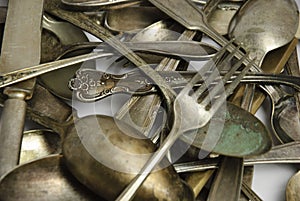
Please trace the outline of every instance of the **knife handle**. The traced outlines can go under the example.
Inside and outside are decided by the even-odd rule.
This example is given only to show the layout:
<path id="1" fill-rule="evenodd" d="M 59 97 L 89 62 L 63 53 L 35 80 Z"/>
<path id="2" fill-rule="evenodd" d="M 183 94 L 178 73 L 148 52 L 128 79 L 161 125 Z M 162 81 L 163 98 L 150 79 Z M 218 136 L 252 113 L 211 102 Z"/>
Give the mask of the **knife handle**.
<path id="1" fill-rule="evenodd" d="M 6 118 L 1 118 L 1 122 L 0 143 L 1 143 L 0 150 L 0 176 L 6 173 L 12 169 L 18 164 L 19 160 L 19 156 L 25 119 L 26 103 L 24 99 L 20 96 L 18 97 L 10 98 L 5 101 L 2 116 Z"/>

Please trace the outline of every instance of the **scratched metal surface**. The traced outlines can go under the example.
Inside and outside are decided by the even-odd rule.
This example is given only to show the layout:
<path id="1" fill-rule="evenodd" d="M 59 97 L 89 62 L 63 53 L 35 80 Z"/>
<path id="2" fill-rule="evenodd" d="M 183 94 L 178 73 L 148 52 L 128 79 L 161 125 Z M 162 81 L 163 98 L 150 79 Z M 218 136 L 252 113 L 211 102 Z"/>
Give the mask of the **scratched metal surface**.
<path id="1" fill-rule="evenodd" d="M 255 165 L 253 183 L 252 187 L 259 196 L 265 201 L 280 201 L 285 200 L 285 189 L 288 179 L 299 169 L 295 165 L 284 164 L 278 165 L 269 164 L 267 165 Z M 257 116 L 264 122 L 268 122 L 267 117 L 263 114 L 265 114 L 266 110 L 271 109 L 267 107 L 268 103 L 266 102 L 261 109 L 257 112 L 256 116 Z M 26 130 L 39 127 L 37 124 L 31 122 L 27 122 L 26 126 Z M 111 113 L 107 110 L 107 107 L 103 107 L 102 106 L 103 110 L 97 112 L 99 113 L 111 115 Z M 80 110 L 80 116 L 84 116 L 84 113 L 88 113 L 92 112 L 87 109 L 88 108 L 83 108 L 83 110 Z M 4 7 L 7 6 L 7 0 L 0 0 L 0 7 Z M 110 99 L 106 99 L 96 105 L 101 105 L 105 104 L 109 105 Z M 300 53 L 300 46 L 298 43 L 298 56 L 300 56 L 299 51 Z M 300 0 L 295 0 L 299 7 L 300 5 Z M 1 108 L 0 111 L 1 114 Z"/>

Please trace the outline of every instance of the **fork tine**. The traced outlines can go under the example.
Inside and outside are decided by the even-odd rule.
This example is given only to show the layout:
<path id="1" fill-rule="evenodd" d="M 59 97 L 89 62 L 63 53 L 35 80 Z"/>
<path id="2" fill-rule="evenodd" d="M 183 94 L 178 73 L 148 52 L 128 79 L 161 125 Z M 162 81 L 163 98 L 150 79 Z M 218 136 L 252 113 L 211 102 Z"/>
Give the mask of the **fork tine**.
<path id="1" fill-rule="evenodd" d="M 213 103 L 210 109 L 210 111 L 212 115 L 215 114 L 215 113 L 223 103 L 229 95 L 231 95 L 240 82 L 241 80 L 249 70 L 251 67 L 255 62 L 256 58 L 255 58 L 251 60 L 248 65 L 246 65 L 239 75 L 233 80 L 233 82 L 229 84 L 226 88 L 225 93 L 222 93 L 220 97 L 214 102 Z"/>
<path id="2" fill-rule="evenodd" d="M 220 74 L 219 72 L 223 66 L 233 58 L 235 54 L 240 48 L 240 46 L 237 47 L 233 50 L 235 51 L 233 51 L 223 59 L 221 63 L 217 64 L 216 66 L 207 78 L 205 79 L 203 84 L 194 92 L 192 96 L 194 99 L 198 99 L 200 95 L 204 93 L 204 91 L 206 91 L 208 86 L 207 85 L 211 84 L 216 78 L 220 76 Z M 194 79 L 198 78 L 197 83 L 201 77 L 201 75 L 199 75 Z M 240 62 L 239 67 L 241 64 Z"/>
<path id="3" fill-rule="evenodd" d="M 200 70 L 206 72 L 211 70 L 215 65 L 217 63 L 219 63 L 226 51 L 229 46 L 233 43 L 234 39 L 233 39 L 230 41 L 217 52 L 215 56 L 208 61 Z M 188 82 L 190 83 L 187 83 L 186 87 L 183 88 L 180 93 L 184 94 L 188 94 L 189 92 L 198 81 L 202 79 L 202 75 L 198 73 Z"/>
<path id="4" fill-rule="evenodd" d="M 209 96 L 206 96 L 204 100 L 202 102 L 203 105 L 207 105 L 213 97 L 215 97 L 219 92 L 220 94 L 220 90 L 224 89 L 225 84 L 238 69 L 242 64 L 246 58 L 247 58 L 249 54 L 246 54 L 236 63 L 234 65 L 223 77 L 222 80 L 217 83 L 216 86 L 215 85 L 211 91 L 210 89 Z"/>

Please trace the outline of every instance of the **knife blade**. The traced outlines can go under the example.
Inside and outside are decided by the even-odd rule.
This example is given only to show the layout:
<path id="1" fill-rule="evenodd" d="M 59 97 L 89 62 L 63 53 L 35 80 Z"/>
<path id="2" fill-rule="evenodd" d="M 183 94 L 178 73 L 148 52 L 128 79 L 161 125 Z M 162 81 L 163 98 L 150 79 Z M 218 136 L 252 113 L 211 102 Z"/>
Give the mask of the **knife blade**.
<path id="1" fill-rule="evenodd" d="M 8 9 L 4 31 L 0 63 L 0 73 L 4 74 L 15 70 L 19 70 L 27 66 L 35 65 L 39 63 L 40 59 L 41 29 L 41 23 L 43 7 L 43 0 L 10 0 L 8 4 Z M 8 98 L 5 102 L 3 112 L 1 117 L 0 132 L 0 176 L 16 166 L 18 164 L 20 148 L 25 119 L 26 104 L 25 100 L 30 99 L 35 85 L 35 78 L 6 88 L 5 87 L 4 92 Z"/>

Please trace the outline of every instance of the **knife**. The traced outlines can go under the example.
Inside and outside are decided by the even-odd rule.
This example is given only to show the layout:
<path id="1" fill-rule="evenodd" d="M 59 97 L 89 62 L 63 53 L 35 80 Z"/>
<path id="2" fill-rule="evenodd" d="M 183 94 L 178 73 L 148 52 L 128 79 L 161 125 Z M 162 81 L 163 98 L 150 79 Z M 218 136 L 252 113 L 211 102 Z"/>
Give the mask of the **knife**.
<path id="1" fill-rule="evenodd" d="M 41 24 L 43 5 L 43 0 L 10 0 L 8 4 L 8 9 L 4 31 L 0 62 L 0 73 L 4 74 L 15 70 L 19 70 L 27 66 L 35 65 L 39 63 L 40 59 L 41 33 Z M 31 98 L 35 83 L 35 78 L 6 88 L 5 87 L 4 92 L 8 97 L 4 104 L 4 107 L 1 118 L 0 131 L 0 176 L 16 166 L 18 164 L 19 158 L 20 147 L 25 120 L 26 100 Z"/>

